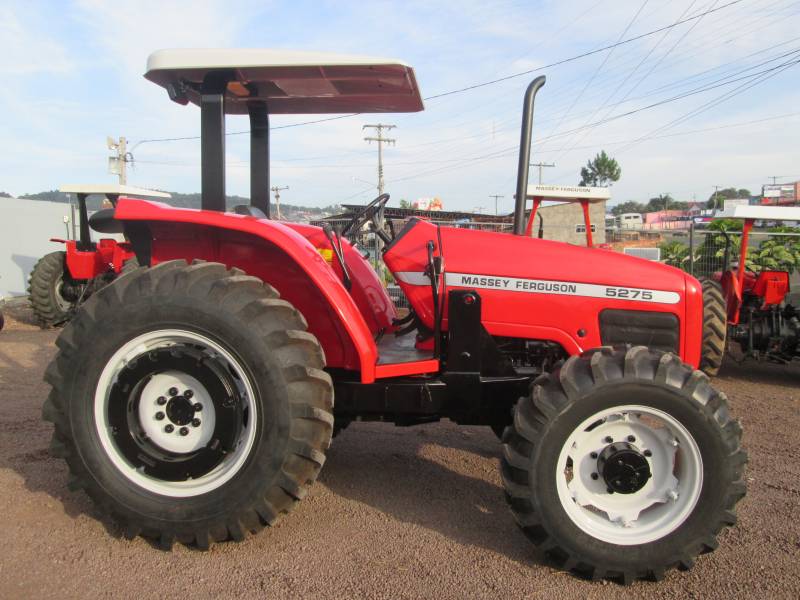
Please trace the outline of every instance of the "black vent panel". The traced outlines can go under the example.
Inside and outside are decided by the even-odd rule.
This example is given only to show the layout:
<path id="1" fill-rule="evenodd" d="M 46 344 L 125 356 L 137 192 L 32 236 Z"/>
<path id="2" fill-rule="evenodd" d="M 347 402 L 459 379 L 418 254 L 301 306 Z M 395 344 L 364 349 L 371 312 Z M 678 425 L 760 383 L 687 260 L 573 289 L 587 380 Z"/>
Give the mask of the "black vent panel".
<path id="1" fill-rule="evenodd" d="M 679 349 L 680 333 L 680 325 L 678 317 L 674 314 L 661 312 L 606 309 L 600 313 L 599 317 L 601 340 L 603 345 L 617 345 L 622 344 L 643 345 L 654 349 L 677 353 Z"/>

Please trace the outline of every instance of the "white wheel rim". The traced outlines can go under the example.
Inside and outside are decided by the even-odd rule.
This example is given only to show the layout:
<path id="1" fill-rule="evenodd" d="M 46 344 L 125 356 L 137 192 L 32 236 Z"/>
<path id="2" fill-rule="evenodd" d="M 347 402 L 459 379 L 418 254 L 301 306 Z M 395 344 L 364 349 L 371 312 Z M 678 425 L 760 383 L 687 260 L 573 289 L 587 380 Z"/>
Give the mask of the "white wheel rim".
<path id="1" fill-rule="evenodd" d="M 185 330 L 168 329 L 149 332 L 132 339 L 115 352 L 100 375 L 94 398 L 94 414 L 96 430 L 106 455 L 121 474 L 140 487 L 157 494 L 178 498 L 196 496 L 207 493 L 222 486 L 239 472 L 253 447 L 259 417 L 252 384 L 243 367 L 226 349 L 203 335 Z M 235 448 L 214 469 L 200 477 L 183 481 L 169 481 L 149 476 L 130 462 L 117 446 L 109 419 L 109 403 L 112 387 L 127 364 L 155 350 L 186 344 L 223 363 L 235 377 L 240 395 L 247 415 Z M 216 418 L 215 409 L 208 390 L 191 375 L 177 371 L 166 371 L 152 377 L 142 390 L 136 416 L 143 431 L 147 433 L 150 441 L 167 451 L 180 455 L 197 449 L 207 444 L 213 434 Z M 163 423 L 170 424 L 167 418 L 156 419 L 156 414 L 162 406 L 158 405 L 158 397 L 171 387 L 194 390 L 193 401 L 202 404 L 200 425 L 186 427 L 190 432 L 181 436 L 177 427 L 170 435 L 165 432 Z"/>
<path id="2" fill-rule="evenodd" d="M 701 454 L 693 437 L 679 421 L 665 412 L 648 406 L 626 405 L 600 411 L 584 421 L 576 428 L 563 445 L 556 468 L 557 490 L 561 505 L 574 524 L 586 533 L 599 540 L 618 545 L 633 545 L 649 543 L 663 538 L 678 528 L 691 514 L 697 503 L 702 489 L 703 469 Z M 616 442 L 629 441 L 633 446 L 646 456 L 652 475 L 641 489 L 633 493 L 608 493 L 609 486 L 598 472 L 596 457 L 609 445 L 607 437 Z"/>

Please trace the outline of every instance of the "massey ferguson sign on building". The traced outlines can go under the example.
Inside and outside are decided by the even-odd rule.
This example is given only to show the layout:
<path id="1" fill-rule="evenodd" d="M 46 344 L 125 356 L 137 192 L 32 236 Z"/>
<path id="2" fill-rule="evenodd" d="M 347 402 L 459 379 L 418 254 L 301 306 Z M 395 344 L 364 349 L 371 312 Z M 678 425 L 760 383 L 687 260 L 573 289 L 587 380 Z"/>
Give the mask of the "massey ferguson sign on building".
<path id="1" fill-rule="evenodd" d="M 798 182 L 783 184 L 771 184 L 762 186 L 762 199 L 761 204 L 794 204 L 798 202 L 800 198 L 800 181 Z"/>

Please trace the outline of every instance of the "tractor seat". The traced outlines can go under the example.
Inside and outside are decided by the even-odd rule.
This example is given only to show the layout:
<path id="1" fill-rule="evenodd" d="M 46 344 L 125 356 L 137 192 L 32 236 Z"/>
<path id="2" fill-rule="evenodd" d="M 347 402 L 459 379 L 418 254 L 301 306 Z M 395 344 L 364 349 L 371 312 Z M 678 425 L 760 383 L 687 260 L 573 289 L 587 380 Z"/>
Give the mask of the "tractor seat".
<path id="1" fill-rule="evenodd" d="M 255 217 L 261 219 L 268 219 L 267 215 L 260 209 L 256 207 L 249 205 L 237 205 L 232 208 L 232 212 L 236 214 L 245 215 Z"/>
<path id="2" fill-rule="evenodd" d="M 92 229 L 100 233 L 111 234 L 124 233 L 124 228 L 122 222 L 114 218 L 114 208 L 108 208 L 106 209 L 102 209 L 92 214 L 89 218 L 89 224 Z"/>

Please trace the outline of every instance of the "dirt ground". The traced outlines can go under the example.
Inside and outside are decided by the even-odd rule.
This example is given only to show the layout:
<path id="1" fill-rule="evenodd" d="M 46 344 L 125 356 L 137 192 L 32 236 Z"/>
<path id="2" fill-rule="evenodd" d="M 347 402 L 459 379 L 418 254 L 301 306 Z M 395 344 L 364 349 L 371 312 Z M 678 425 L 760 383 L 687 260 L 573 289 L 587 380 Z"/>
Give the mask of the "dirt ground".
<path id="1" fill-rule="evenodd" d="M 505 505 L 498 473 L 500 445 L 488 428 L 456 426 L 448 422 L 413 428 L 379 424 L 354 424 L 335 440 L 317 486 L 296 511 L 271 528 L 238 544 L 224 543 L 205 553 L 179 546 L 171 552 L 160 551 L 141 538 L 126 542 L 115 525 L 102 518 L 84 494 L 68 492 L 66 465 L 48 455 L 51 425 L 41 421 L 40 410 L 48 388 L 41 377 L 53 353 L 56 333 L 9 319 L 0 340 L 0 598 L 156 597 L 373 598 L 608 598 L 696 598 L 800 598 L 800 371 L 769 365 L 726 365 L 717 383 L 730 397 L 735 413 L 743 420 L 750 461 L 748 470 L 749 492 L 739 509 L 740 525 L 722 535 L 719 551 L 702 557 L 690 573 L 672 572 L 659 584 L 639 582 L 629 587 L 582 581 L 546 566 L 514 523 Z"/>

